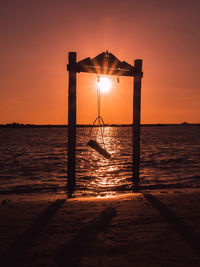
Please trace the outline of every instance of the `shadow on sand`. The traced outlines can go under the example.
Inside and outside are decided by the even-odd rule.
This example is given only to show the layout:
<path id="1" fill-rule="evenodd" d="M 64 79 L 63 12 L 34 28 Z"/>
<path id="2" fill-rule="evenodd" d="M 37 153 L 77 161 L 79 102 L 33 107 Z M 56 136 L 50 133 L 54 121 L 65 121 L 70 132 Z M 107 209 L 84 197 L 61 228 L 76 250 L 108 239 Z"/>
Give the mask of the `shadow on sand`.
<path id="1" fill-rule="evenodd" d="M 23 234 L 7 249 L 3 255 L 1 255 L 1 266 L 16 266 L 17 262 L 17 261 L 24 253 L 28 247 L 30 247 L 33 242 L 41 232 L 55 214 L 57 211 L 66 200 L 67 199 L 59 199 L 54 202 L 39 216 Z"/>
<path id="2" fill-rule="evenodd" d="M 182 237 L 191 248 L 198 253 L 200 252 L 200 235 L 194 231 L 193 231 L 191 227 L 187 224 L 179 217 L 169 208 L 163 203 L 154 196 L 146 193 L 147 194 L 143 194 L 143 195 L 151 204 L 154 208 L 158 210 L 158 211 L 165 219 L 168 223 L 172 225 L 172 226 L 181 237 L 182 235 Z"/>
<path id="3" fill-rule="evenodd" d="M 80 260 L 83 255 L 86 255 L 90 254 L 93 245 L 99 233 L 104 231 L 108 228 L 113 217 L 117 215 L 116 209 L 112 208 L 113 207 L 108 207 L 103 211 L 95 222 L 93 222 L 79 231 L 79 233 L 69 242 L 61 247 L 58 252 L 56 256 L 56 266 L 61 267 L 71 266 L 75 267 L 76 266 L 80 266 Z"/>

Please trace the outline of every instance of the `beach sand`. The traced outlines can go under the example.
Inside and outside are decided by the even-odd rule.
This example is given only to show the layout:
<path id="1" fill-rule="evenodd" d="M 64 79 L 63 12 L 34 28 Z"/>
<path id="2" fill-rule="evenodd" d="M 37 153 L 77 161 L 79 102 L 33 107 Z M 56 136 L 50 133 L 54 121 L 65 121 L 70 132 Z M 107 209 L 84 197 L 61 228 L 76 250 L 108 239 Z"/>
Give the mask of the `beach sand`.
<path id="1" fill-rule="evenodd" d="M 168 190 L 154 190 L 122 195 L 117 197 L 101 198 L 81 198 L 67 199 L 65 195 L 44 194 L 40 195 L 5 195 L 0 197 L 0 251 L 1 255 L 0 266 L 90 266 L 200 266 L 200 189 L 173 189 Z"/>

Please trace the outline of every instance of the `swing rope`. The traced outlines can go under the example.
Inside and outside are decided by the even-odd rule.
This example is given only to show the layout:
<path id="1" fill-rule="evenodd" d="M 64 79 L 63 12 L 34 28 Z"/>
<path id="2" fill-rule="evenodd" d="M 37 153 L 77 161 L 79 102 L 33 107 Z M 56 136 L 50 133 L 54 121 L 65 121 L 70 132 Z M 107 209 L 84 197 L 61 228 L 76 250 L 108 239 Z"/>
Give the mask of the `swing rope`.
<path id="1" fill-rule="evenodd" d="M 97 107 L 98 115 L 94 121 L 91 127 L 90 136 L 92 136 L 93 129 L 95 125 L 96 122 L 98 122 L 97 126 L 100 127 L 101 136 L 102 138 L 102 142 L 105 149 L 104 136 L 104 125 L 105 125 L 102 117 L 101 116 L 101 106 L 100 108 L 101 102 L 101 97 L 100 80 L 100 75 L 97 75 Z"/>

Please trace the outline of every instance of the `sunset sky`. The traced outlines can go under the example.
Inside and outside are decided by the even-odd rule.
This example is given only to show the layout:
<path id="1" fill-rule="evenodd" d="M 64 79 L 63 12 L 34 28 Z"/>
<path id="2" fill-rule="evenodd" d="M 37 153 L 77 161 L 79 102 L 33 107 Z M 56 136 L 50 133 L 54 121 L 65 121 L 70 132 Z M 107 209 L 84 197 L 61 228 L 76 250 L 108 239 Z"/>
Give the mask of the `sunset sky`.
<path id="1" fill-rule="evenodd" d="M 91 0 L 4 0 L 0 0 L 0 26 L 1 30 L 0 53 L 0 124 L 16 122 L 39 124 L 67 124 L 67 106 L 68 74 L 66 68 L 68 57 L 68 52 L 73 51 L 77 52 L 77 59 L 81 60 L 87 57 L 93 57 L 107 50 L 123 61 L 133 64 L 135 59 L 143 59 L 143 67 L 144 77 L 142 81 L 142 123 L 179 123 L 183 122 L 200 123 L 200 29 L 200 0 L 194 0 L 119 0 L 103 0 L 99 1 Z M 109 93 L 102 95 L 102 115 L 106 123 L 132 123 L 132 116 L 133 80 L 129 78 L 120 78 L 120 84 L 113 75 L 112 79 L 112 87 Z M 78 74 L 77 101 L 77 123 L 92 123 L 97 114 L 96 97 L 96 76 L 92 74 Z"/>

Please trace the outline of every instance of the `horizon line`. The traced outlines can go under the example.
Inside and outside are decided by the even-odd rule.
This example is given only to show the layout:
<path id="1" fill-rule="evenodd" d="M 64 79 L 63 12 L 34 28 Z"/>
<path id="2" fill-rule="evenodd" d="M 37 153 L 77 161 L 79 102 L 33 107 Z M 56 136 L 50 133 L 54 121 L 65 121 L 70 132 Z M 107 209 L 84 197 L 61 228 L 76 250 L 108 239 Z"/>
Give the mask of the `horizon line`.
<path id="1" fill-rule="evenodd" d="M 0 122 L 0 127 L 68 127 L 68 124 L 42 124 L 24 123 L 20 123 L 12 122 L 14 123 L 10 123 L 2 124 Z M 180 123 L 142 123 L 139 125 L 144 126 L 158 126 L 175 125 L 200 125 L 200 121 L 199 123 L 195 123 L 184 122 Z M 118 127 L 120 126 L 129 127 L 133 125 L 133 123 L 118 123 L 120 124 L 114 123 L 105 123 L 104 126 L 109 127 Z M 92 126 L 92 124 L 76 124 L 77 127 L 88 127 Z M 95 127 L 98 127 L 100 125 L 95 125 Z"/>

